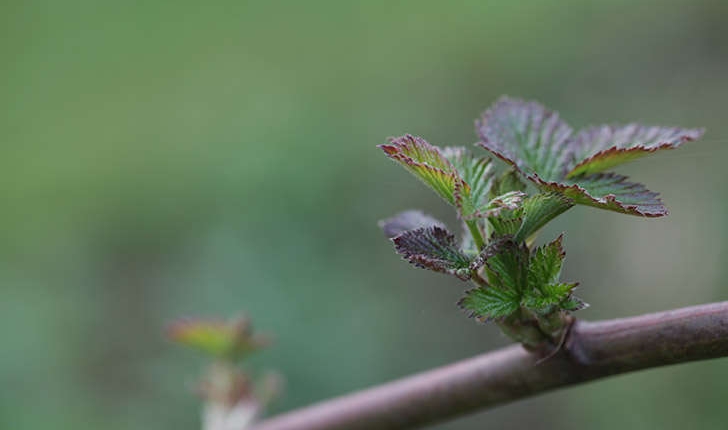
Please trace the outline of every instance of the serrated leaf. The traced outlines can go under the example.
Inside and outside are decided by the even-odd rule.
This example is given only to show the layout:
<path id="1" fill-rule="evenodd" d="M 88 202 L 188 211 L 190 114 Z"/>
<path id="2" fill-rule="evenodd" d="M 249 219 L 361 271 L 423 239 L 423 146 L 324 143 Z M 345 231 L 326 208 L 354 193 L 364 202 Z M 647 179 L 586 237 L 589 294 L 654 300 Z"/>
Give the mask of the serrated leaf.
<path id="1" fill-rule="evenodd" d="M 517 190 L 508 192 L 500 196 L 494 197 L 489 204 L 490 210 L 485 212 L 488 216 L 487 220 L 491 226 L 494 234 L 494 238 L 515 235 L 518 231 L 523 221 L 523 203 L 526 198 L 526 194 Z"/>
<path id="2" fill-rule="evenodd" d="M 502 211 L 509 210 L 511 211 L 520 208 L 523 201 L 526 196 L 526 194 L 520 191 L 511 191 L 498 196 L 488 202 L 487 209 L 479 214 L 478 216 L 487 217 L 499 217 Z"/>
<path id="3" fill-rule="evenodd" d="M 492 153 L 527 174 L 538 173 L 543 179 L 554 180 L 562 178 L 565 174 L 565 166 L 570 157 L 569 139 L 573 131 L 570 126 L 560 119 L 558 113 L 547 110 L 540 104 L 507 97 L 503 97 L 484 113 L 481 120 L 476 123 L 481 140 L 479 144 Z"/>
<path id="4" fill-rule="evenodd" d="M 510 164 L 541 189 L 565 194 L 577 203 L 628 214 L 652 217 L 666 215 L 667 211 L 656 196 L 642 185 L 626 182 L 624 176 L 599 173 L 606 169 L 659 150 L 675 148 L 684 142 L 697 139 L 703 134 L 702 130 L 637 125 L 592 127 L 574 135 L 573 130 L 554 112 L 548 110 L 538 103 L 504 97 L 485 113 L 480 121 L 476 123 L 481 140 L 479 145 Z"/>
<path id="5" fill-rule="evenodd" d="M 636 124 L 631 124 L 623 126 L 604 125 L 588 128 L 579 132 L 574 138 L 575 152 L 575 160 L 581 160 L 567 173 L 567 178 L 598 173 L 620 164 L 640 158 L 660 150 L 677 148 L 683 143 L 695 140 L 702 136 L 704 130 L 694 129 L 685 129 L 673 127 L 647 126 Z"/>
<path id="6" fill-rule="evenodd" d="M 445 225 L 440 221 L 418 210 L 407 210 L 387 219 L 379 221 L 378 225 L 383 231 L 388 238 L 393 238 L 407 231 L 425 227 L 436 226 L 445 229 Z"/>
<path id="7" fill-rule="evenodd" d="M 542 182 L 536 178 L 542 190 L 558 193 L 571 199 L 576 203 L 627 214 L 649 217 L 655 217 L 666 216 L 668 212 L 661 200 L 658 198 L 659 194 L 648 190 L 643 184 L 627 182 L 625 176 L 612 173 L 600 173 L 589 176 L 565 180 L 561 183 L 551 182 Z"/>
<path id="8" fill-rule="evenodd" d="M 465 291 L 465 296 L 458 301 L 458 306 L 466 312 L 470 318 L 474 318 L 481 322 L 486 322 L 495 319 L 501 319 L 519 310 L 520 306 L 520 297 L 515 291 L 509 290 L 502 290 L 494 288 L 487 288 L 479 287 Z"/>
<path id="9" fill-rule="evenodd" d="M 467 280 L 470 276 L 469 268 L 470 259 L 457 247 L 454 236 L 445 229 L 437 226 L 432 226 L 404 232 L 393 239 L 396 251 L 408 261 L 418 267 L 438 272 L 451 274 L 462 280 Z"/>
<path id="10" fill-rule="evenodd" d="M 568 311 L 576 311 L 585 309 L 589 307 L 589 304 L 584 301 L 578 297 L 572 294 L 572 295 L 560 304 L 561 308 Z"/>
<path id="11" fill-rule="evenodd" d="M 431 188 L 446 201 L 455 206 L 459 205 L 458 200 L 467 186 L 460 177 L 456 169 L 450 161 L 444 157 L 438 148 L 428 143 L 424 139 L 407 134 L 401 137 L 392 139 L 389 144 L 378 145 L 388 157 L 396 161 Z"/>
<path id="12" fill-rule="evenodd" d="M 525 307 L 537 313 L 542 315 L 550 313 L 564 307 L 561 305 L 571 298 L 572 290 L 578 286 L 578 283 L 557 283 L 543 286 L 541 289 L 532 289 L 526 292 L 522 300 L 521 304 Z"/>
<path id="13" fill-rule="evenodd" d="M 488 218 L 488 222 L 489 222 L 495 235 L 500 237 L 507 236 L 511 236 L 515 235 L 518 231 L 524 219 L 520 216 L 516 216 L 508 217 L 502 214 L 498 217 L 492 217 Z"/>
<path id="14" fill-rule="evenodd" d="M 542 286 L 557 283 L 559 279 L 565 253 L 562 246 L 563 234 L 555 240 L 536 249 L 531 256 L 528 269 L 528 280 L 530 288 L 540 289 Z"/>
<path id="15" fill-rule="evenodd" d="M 396 161 L 421 180 L 431 188 L 447 202 L 456 207 L 462 219 L 472 219 L 487 205 L 490 188 L 493 181 L 494 172 L 489 158 L 476 158 L 467 149 L 460 147 L 451 147 L 439 148 L 430 144 L 421 138 L 409 135 L 390 140 L 390 144 L 378 145 L 388 157 Z"/>
<path id="16" fill-rule="evenodd" d="M 563 235 L 560 235 L 557 239 L 537 249 L 532 253 L 528 270 L 529 289 L 524 293 L 521 304 L 537 314 L 546 315 L 559 310 L 572 311 L 582 309 L 588 305 L 573 295 L 573 291 L 579 283 L 559 283 L 561 269 L 565 255 L 562 245 Z"/>
<path id="17" fill-rule="evenodd" d="M 463 191 L 463 195 L 459 202 L 458 210 L 463 218 L 470 218 L 488 203 L 489 192 L 494 178 L 494 170 L 490 158 L 476 158 L 467 149 L 460 147 L 445 147 L 442 151 L 443 155 L 453 164 L 462 179 L 468 186 Z"/>
<path id="18" fill-rule="evenodd" d="M 488 281 L 491 286 L 503 290 L 511 290 L 518 293 L 527 287 L 527 275 L 529 255 L 529 251 L 525 244 L 514 242 L 512 238 L 508 237 L 504 237 L 491 242 L 471 264 L 471 270 L 476 270 L 484 266 Z"/>
<path id="19" fill-rule="evenodd" d="M 515 235 L 515 241 L 523 241 L 535 233 L 550 221 L 573 206 L 574 202 L 563 193 L 561 194 L 553 192 L 552 193 L 538 194 L 532 196 L 524 200 L 522 207 L 522 214 L 523 220 L 518 231 Z"/>
<path id="20" fill-rule="evenodd" d="M 519 174 L 514 168 L 509 169 L 502 175 L 493 181 L 490 194 L 491 199 L 511 191 L 518 191 L 525 192 L 527 187 L 525 183 L 520 179 Z"/>
<path id="21" fill-rule="evenodd" d="M 237 318 L 230 321 L 198 319 L 181 319 L 170 324 L 167 330 L 168 337 L 174 342 L 185 345 L 217 357 L 223 357 L 231 359 L 239 359 L 267 345 L 269 341 L 264 337 L 253 334 L 249 321 L 245 318 Z"/>

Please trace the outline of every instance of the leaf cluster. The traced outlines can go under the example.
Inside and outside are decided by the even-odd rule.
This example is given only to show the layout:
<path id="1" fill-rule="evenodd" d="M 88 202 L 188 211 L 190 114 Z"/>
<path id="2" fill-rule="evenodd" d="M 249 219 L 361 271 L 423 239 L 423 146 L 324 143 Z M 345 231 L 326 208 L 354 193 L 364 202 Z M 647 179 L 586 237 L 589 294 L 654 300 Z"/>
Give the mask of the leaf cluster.
<path id="1" fill-rule="evenodd" d="M 702 130 L 632 124 L 623 126 L 603 125 L 576 132 L 555 113 L 535 102 L 503 97 L 484 113 L 476 125 L 480 146 L 496 157 L 505 161 L 509 167 L 499 174 L 490 157 L 476 157 L 464 147 L 437 147 L 418 137 L 407 134 L 379 146 L 389 158 L 400 164 L 454 208 L 464 227 L 460 242 L 443 223 L 419 211 L 406 211 L 379 223 L 385 234 L 393 240 L 396 251 L 407 261 L 418 267 L 452 275 L 475 284 L 458 302 L 459 306 L 479 321 L 497 320 L 506 333 L 523 342 L 519 332 L 536 327 L 549 341 L 564 330 L 568 320 L 563 316 L 588 306 L 573 294 L 578 283 L 565 283 L 559 280 L 565 254 L 562 245 L 563 235 L 541 247 L 532 247 L 535 235 L 544 225 L 576 204 L 586 205 L 627 214 L 649 217 L 665 216 L 668 212 L 656 194 L 639 183 L 626 182 L 626 177 L 606 170 L 626 162 L 663 150 L 675 148 L 702 135 Z"/>
<path id="2" fill-rule="evenodd" d="M 557 192 L 569 197 L 577 203 L 628 214 L 652 217 L 667 216 L 667 211 L 657 194 L 648 190 L 644 185 L 626 181 L 628 177 L 607 171 L 616 166 L 649 155 L 658 151 L 677 148 L 683 143 L 701 138 L 704 130 L 634 124 L 592 126 L 576 132 L 554 112 L 535 102 L 503 97 L 484 113 L 475 125 L 480 139 L 478 145 L 510 164 L 541 190 Z"/>
<path id="3" fill-rule="evenodd" d="M 532 251 L 523 243 L 519 244 L 509 237 L 492 242 L 480 256 L 487 279 L 485 284 L 466 291 L 464 296 L 457 304 L 471 316 L 482 322 L 505 318 L 522 310 L 538 315 L 548 315 L 561 310 L 573 311 L 582 309 L 587 305 L 573 294 L 573 290 L 577 287 L 578 283 L 563 283 L 559 281 L 563 261 L 565 254 L 562 247 L 562 235 L 552 242 Z"/>

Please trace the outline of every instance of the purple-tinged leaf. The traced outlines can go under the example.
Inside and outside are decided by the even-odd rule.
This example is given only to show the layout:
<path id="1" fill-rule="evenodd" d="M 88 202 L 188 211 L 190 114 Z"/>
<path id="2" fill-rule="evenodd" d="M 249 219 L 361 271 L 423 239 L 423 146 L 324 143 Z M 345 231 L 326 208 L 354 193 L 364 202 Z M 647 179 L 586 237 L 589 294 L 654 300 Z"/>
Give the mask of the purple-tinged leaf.
<path id="1" fill-rule="evenodd" d="M 637 125 L 592 127 L 574 135 L 571 128 L 555 114 L 537 103 L 508 98 L 502 98 L 484 114 L 481 120 L 476 123 L 480 139 L 479 145 L 514 166 L 523 175 L 543 190 L 561 193 L 578 203 L 628 214 L 651 217 L 665 216 L 667 211 L 655 194 L 639 184 L 626 182 L 624 176 L 601 172 L 609 168 L 663 149 L 675 148 L 685 142 L 697 139 L 703 134 L 702 130 Z"/>
<path id="2" fill-rule="evenodd" d="M 507 210 L 513 211 L 521 207 L 522 203 L 527 195 L 520 191 L 511 191 L 496 197 L 489 201 L 487 208 L 487 210 L 479 212 L 478 217 L 499 217 L 502 211 Z"/>
<path id="3" fill-rule="evenodd" d="M 438 220 L 418 210 L 409 210 L 397 214 L 390 218 L 379 221 L 378 225 L 383 231 L 388 238 L 393 238 L 400 235 L 406 231 L 413 230 L 425 227 L 436 226 L 445 229 L 445 225 Z"/>
<path id="4" fill-rule="evenodd" d="M 570 157 L 569 139 L 573 132 L 570 126 L 560 119 L 558 113 L 550 111 L 539 103 L 506 97 L 502 97 L 491 108 L 486 111 L 476 125 L 480 139 L 479 145 L 518 169 L 526 175 L 536 173 L 544 179 L 555 180 L 562 178 L 566 172 L 565 166 Z"/>
<path id="5" fill-rule="evenodd" d="M 407 134 L 401 137 L 392 139 L 389 144 L 378 145 L 388 157 L 396 161 L 431 188 L 447 202 L 457 207 L 461 204 L 462 193 L 469 192 L 469 187 L 463 180 L 451 162 L 445 158 L 438 148 L 428 143 L 424 139 Z"/>
<path id="6" fill-rule="evenodd" d="M 574 137 L 575 159 L 578 163 L 567 174 L 568 178 L 601 172 L 617 165 L 640 158 L 660 150 L 677 148 L 683 143 L 699 139 L 703 133 L 703 129 L 685 129 L 673 127 L 647 126 L 636 124 L 630 124 L 623 126 L 616 126 L 604 125 L 592 127 L 582 130 Z"/>
<path id="7" fill-rule="evenodd" d="M 446 201 L 457 208 L 459 215 L 464 219 L 472 219 L 478 216 L 479 211 L 487 205 L 490 191 L 494 176 L 493 167 L 489 158 L 475 158 L 467 149 L 460 147 L 451 147 L 439 148 L 430 144 L 423 139 L 409 135 L 405 135 L 391 140 L 390 144 L 378 145 L 388 157 L 398 162 L 414 175 L 424 182 Z"/>
<path id="8" fill-rule="evenodd" d="M 470 279 L 470 259 L 458 249 L 454 236 L 445 229 L 437 226 L 432 226 L 404 232 L 393 239 L 396 251 L 408 261 L 418 267 L 438 272 L 451 274 L 464 281 Z"/>
<path id="9" fill-rule="evenodd" d="M 582 177 L 556 182 L 545 182 L 536 177 L 535 180 L 541 189 L 559 193 L 571 199 L 576 203 L 627 214 L 648 217 L 659 217 L 667 215 L 668 211 L 659 198 L 657 193 L 647 190 L 642 184 L 627 182 L 625 176 L 612 173 L 601 173 Z"/>

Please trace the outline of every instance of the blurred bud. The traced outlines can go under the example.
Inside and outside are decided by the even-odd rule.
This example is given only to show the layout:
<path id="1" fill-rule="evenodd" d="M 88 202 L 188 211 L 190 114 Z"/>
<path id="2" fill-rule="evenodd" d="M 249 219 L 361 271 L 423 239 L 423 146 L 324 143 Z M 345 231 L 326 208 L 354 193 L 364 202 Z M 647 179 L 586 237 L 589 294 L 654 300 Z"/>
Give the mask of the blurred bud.
<path id="1" fill-rule="evenodd" d="M 266 346 L 271 342 L 264 336 L 253 334 L 251 324 L 248 318 L 241 316 L 228 321 L 205 319 L 182 319 L 172 323 L 167 330 L 167 337 L 177 343 L 188 346 L 219 358 L 235 361 L 242 359 L 251 353 Z"/>

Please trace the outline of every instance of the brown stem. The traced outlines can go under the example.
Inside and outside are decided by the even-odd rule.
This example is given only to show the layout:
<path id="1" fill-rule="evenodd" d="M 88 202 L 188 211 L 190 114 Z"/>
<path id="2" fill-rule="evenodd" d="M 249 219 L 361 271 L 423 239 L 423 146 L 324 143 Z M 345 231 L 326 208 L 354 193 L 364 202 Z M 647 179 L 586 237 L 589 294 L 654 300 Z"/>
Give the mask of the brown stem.
<path id="1" fill-rule="evenodd" d="M 406 429 L 430 424 L 559 388 L 616 374 L 665 365 L 728 356 L 728 301 L 627 318 L 595 322 L 575 321 L 561 351 L 537 365 L 539 357 L 526 351 L 519 345 L 511 346 L 419 374 L 289 412 L 259 423 L 252 430 Z"/>

